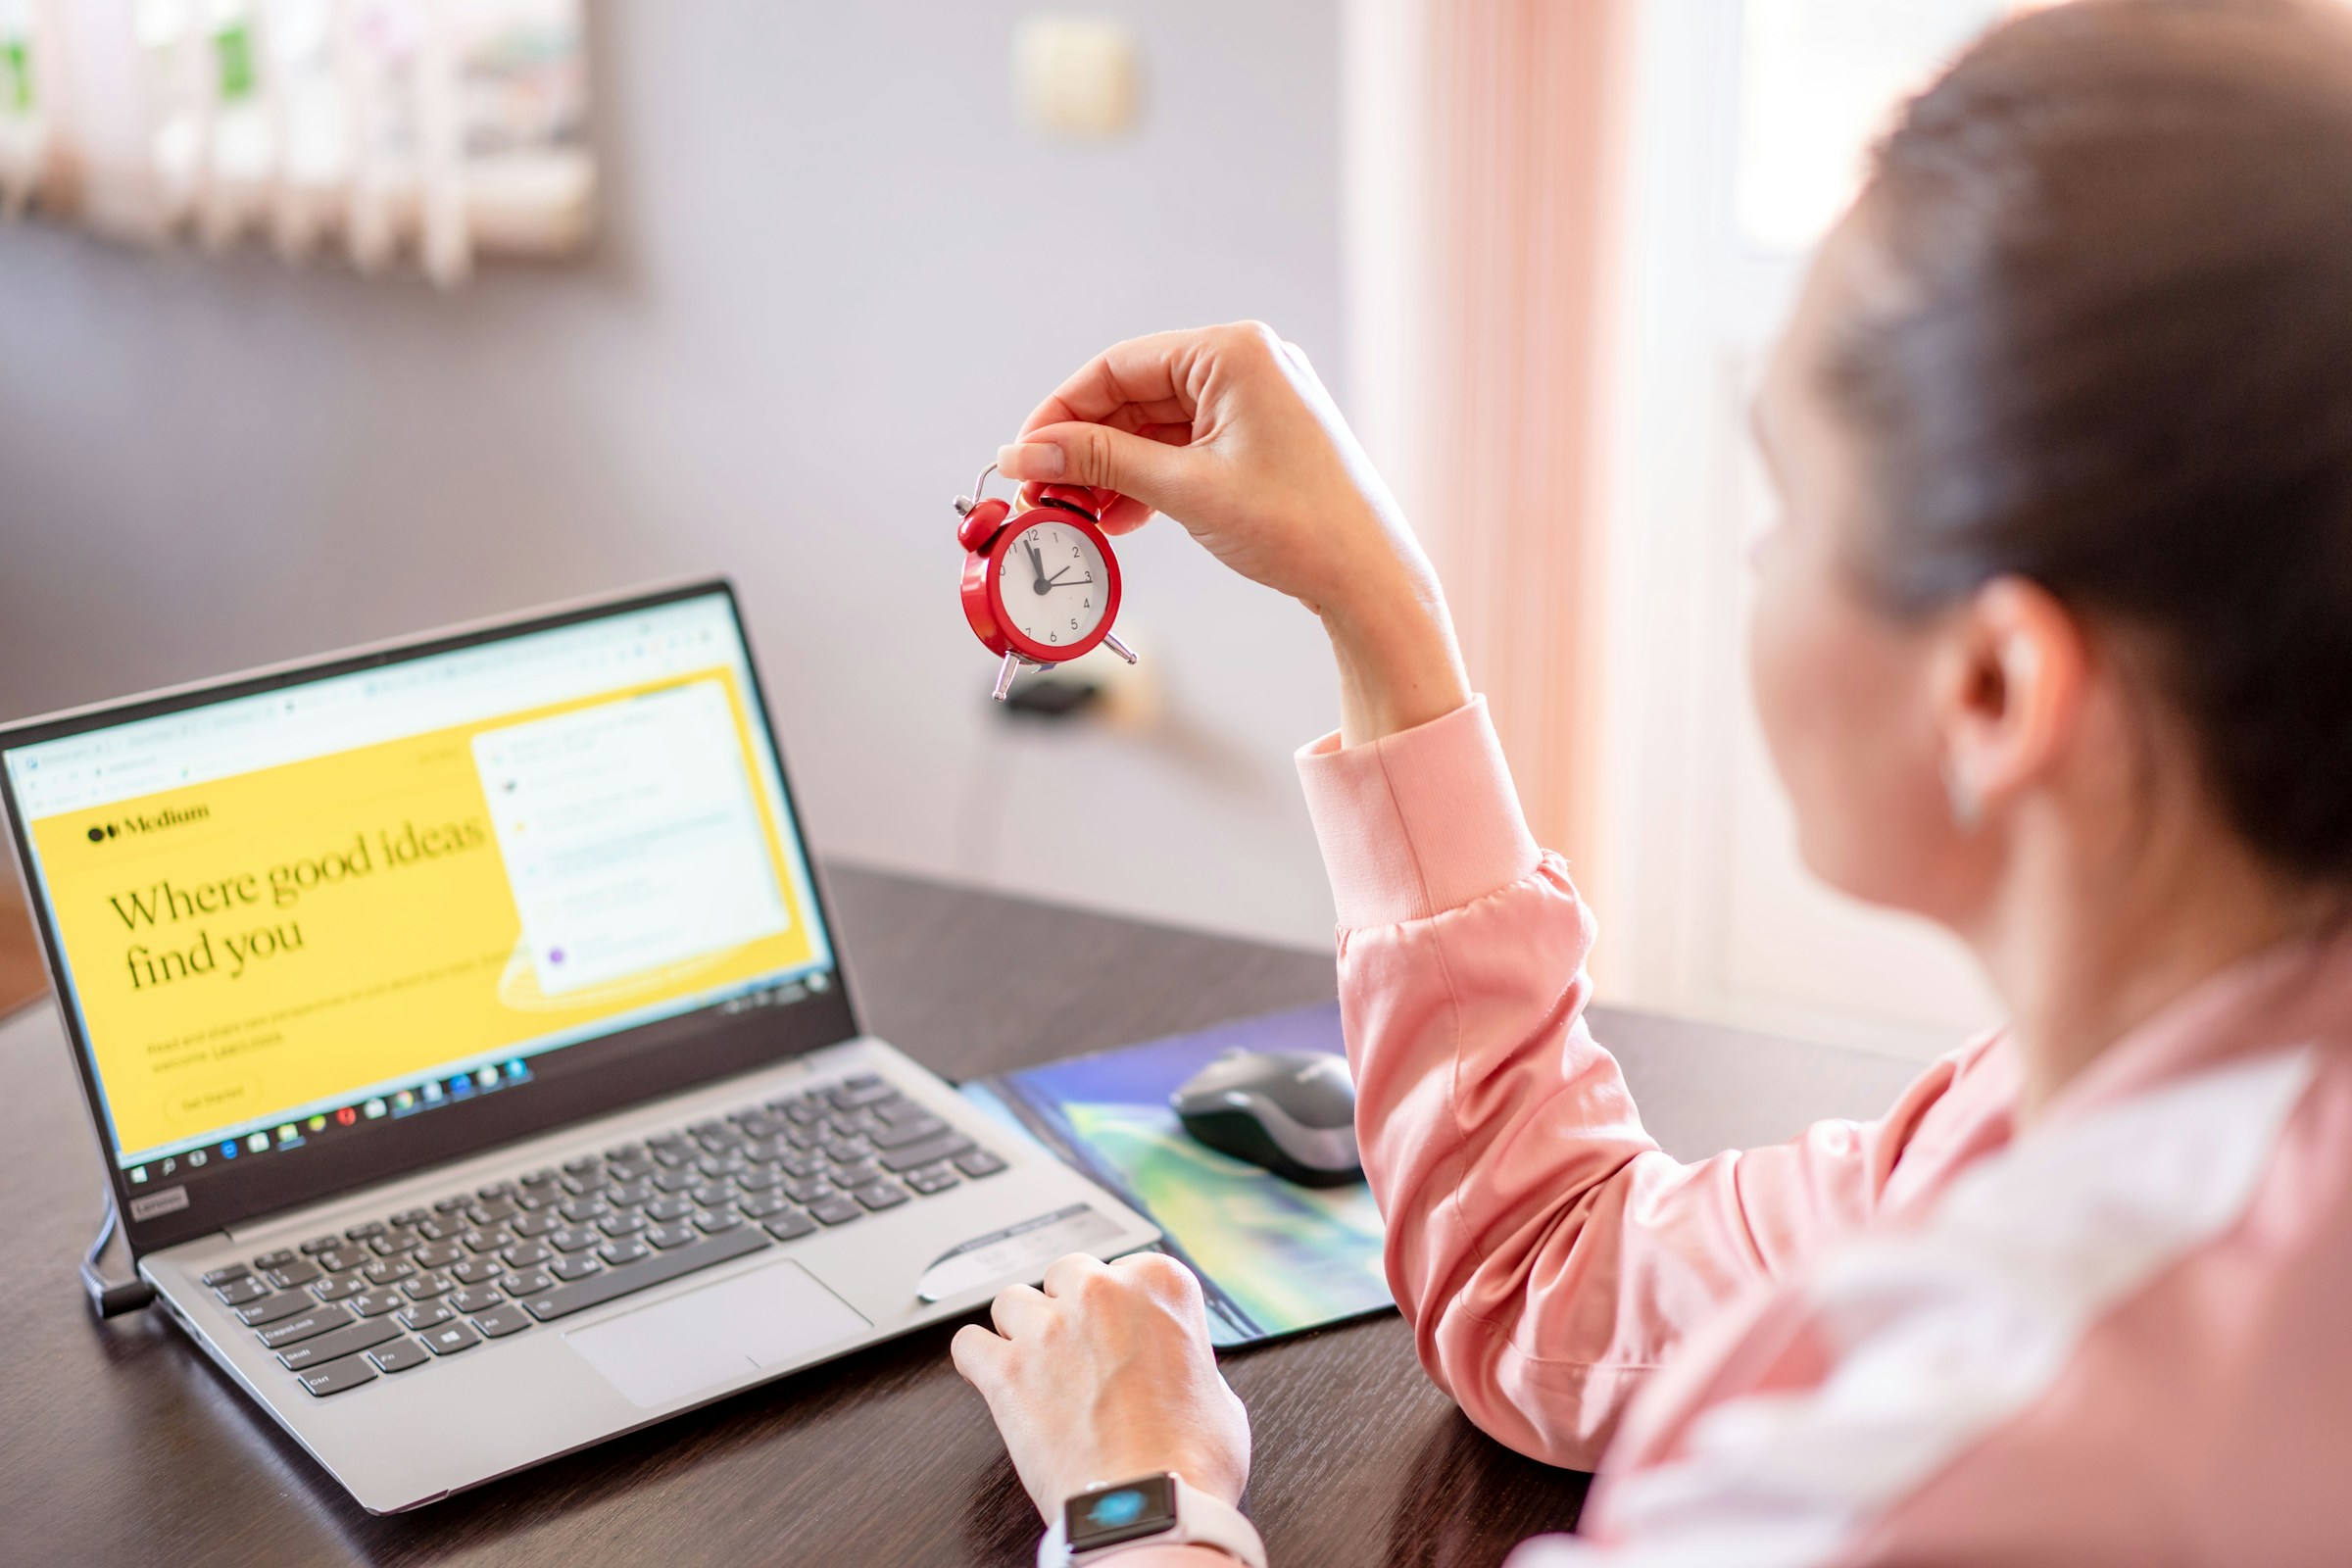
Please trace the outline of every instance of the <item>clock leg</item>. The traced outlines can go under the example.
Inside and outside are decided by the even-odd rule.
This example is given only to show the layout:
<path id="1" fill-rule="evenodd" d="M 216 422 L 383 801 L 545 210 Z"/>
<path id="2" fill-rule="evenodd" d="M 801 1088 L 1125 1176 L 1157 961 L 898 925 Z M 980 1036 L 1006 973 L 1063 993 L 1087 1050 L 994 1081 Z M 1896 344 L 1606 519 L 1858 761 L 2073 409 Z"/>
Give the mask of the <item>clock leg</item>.
<path id="1" fill-rule="evenodd" d="M 1131 650 L 1113 633 L 1105 633 L 1103 643 L 1128 663 L 1133 664 L 1138 663 L 1138 656 Z"/>
<path id="2" fill-rule="evenodd" d="M 1018 655 L 1008 652 L 1004 656 L 992 694 L 994 701 L 1004 701 L 1022 662 Z"/>

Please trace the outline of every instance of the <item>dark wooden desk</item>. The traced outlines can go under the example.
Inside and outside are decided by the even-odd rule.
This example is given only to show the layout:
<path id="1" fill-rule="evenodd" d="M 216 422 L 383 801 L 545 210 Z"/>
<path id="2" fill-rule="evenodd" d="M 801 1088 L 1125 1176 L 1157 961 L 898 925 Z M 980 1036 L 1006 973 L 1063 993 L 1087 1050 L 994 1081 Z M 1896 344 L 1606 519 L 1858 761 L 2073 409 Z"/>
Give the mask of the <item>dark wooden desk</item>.
<path id="1" fill-rule="evenodd" d="M 237 1393 L 182 1336 L 152 1312 L 98 1326 L 87 1316 L 74 1269 L 96 1217 L 99 1168 L 54 1014 L 45 1004 L 0 1027 L 0 1154 L 7 1172 L 0 1253 L 0 1559 L 24 1563 L 305 1565 L 345 1562 L 527 1565 L 803 1563 L 908 1567 L 1029 1563 L 1038 1527 L 979 1400 L 950 1369 L 947 1327 L 920 1333 L 404 1517 L 368 1517 Z M 1331 996 L 1331 959 L 875 874 L 835 874 L 839 917 L 875 1031 L 956 1079 Z M 1228 1357 L 1225 1370 L 1254 1420 L 1255 1465 L 1250 1504 L 1277 1565 L 1495 1564 L 1521 1536 L 1574 1524 L 1587 1479 L 1515 1456 L 1474 1430 L 1420 1374 L 1403 1324 L 1393 1315 Z M 1875 1114 L 1911 1073 L 1899 1062 L 1624 1013 L 1598 1017 L 1662 1143 L 1682 1156 L 1785 1136 L 1816 1116 Z"/>

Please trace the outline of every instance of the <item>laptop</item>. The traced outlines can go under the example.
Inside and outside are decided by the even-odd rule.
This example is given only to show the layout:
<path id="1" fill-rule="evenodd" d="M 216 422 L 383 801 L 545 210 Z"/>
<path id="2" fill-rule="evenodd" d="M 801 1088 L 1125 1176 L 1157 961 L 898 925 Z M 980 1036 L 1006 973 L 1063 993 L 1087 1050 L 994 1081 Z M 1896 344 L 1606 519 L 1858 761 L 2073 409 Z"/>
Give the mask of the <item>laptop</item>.
<path id="1" fill-rule="evenodd" d="M 1071 1250 L 1107 1257 L 1152 1243 L 1154 1227 L 861 1027 L 729 583 L 712 581 L 514 618 L 97 707 L 0 729 L 0 787 L 130 1254 L 162 1305 L 226 1374 L 370 1512 L 406 1510 L 977 1306 Z"/>

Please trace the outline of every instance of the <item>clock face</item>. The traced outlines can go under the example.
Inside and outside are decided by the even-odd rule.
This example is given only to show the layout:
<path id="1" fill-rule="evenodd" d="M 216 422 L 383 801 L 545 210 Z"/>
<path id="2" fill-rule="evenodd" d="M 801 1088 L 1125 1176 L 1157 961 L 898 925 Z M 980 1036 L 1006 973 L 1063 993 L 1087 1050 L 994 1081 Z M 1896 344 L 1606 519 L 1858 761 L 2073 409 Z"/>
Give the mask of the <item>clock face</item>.
<path id="1" fill-rule="evenodd" d="M 998 571 L 998 596 L 1008 625 L 1034 644 L 1052 647 L 1084 647 L 1101 626 L 1111 604 L 1109 575 L 1102 553 L 1085 532 L 1068 524 L 1045 519 L 1022 528 L 1003 554 Z"/>

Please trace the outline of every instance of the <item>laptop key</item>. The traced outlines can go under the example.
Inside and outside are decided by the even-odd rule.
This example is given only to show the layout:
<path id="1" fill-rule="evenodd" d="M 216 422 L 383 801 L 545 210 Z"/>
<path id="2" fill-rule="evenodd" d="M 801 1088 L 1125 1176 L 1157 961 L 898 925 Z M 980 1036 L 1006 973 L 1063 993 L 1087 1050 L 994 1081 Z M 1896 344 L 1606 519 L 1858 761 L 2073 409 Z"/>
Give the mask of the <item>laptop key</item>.
<path id="1" fill-rule="evenodd" d="M 653 1222 L 646 1213 L 631 1211 L 608 1215 L 597 1222 L 597 1229 L 606 1236 L 618 1237 L 634 1234 L 646 1228 Z"/>
<path id="2" fill-rule="evenodd" d="M 373 1254 L 364 1248 L 357 1246 L 347 1246 L 319 1253 L 315 1260 L 319 1268 L 328 1273 L 343 1273 L 363 1266 L 370 1260 Z"/>
<path id="3" fill-rule="evenodd" d="M 976 1149 L 956 1157 L 955 1164 L 966 1177 L 979 1178 L 1000 1172 L 1007 1168 L 1004 1159 L 985 1150 Z"/>
<path id="4" fill-rule="evenodd" d="M 322 1397 L 347 1391 L 372 1381 L 377 1377 L 376 1371 L 361 1356 L 355 1355 L 323 1365 L 300 1375 L 299 1382 L 313 1396 Z"/>
<path id="5" fill-rule="evenodd" d="M 451 1320 L 457 1315 L 456 1309 L 445 1299 L 434 1299 L 416 1303 L 395 1314 L 395 1318 L 400 1325 L 412 1331 L 421 1331 Z"/>
<path id="6" fill-rule="evenodd" d="M 367 1351 L 367 1359 L 384 1373 L 395 1373 L 412 1369 L 424 1364 L 431 1359 L 430 1354 L 414 1341 L 405 1338 Z"/>
<path id="7" fill-rule="evenodd" d="M 449 1355 L 467 1349 L 480 1343 L 480 1335 L 466 1322 L 452 1322 L 429 1331 L 421 1337 L 427 1348 L 437 1355 Z"/>
<path id="8" fill-rule="evenodd" d="M 818 1231 L 818 1224 L 806 1213 L 796 1208 L 787 1208 L 766 1218 L 765 1229 L 779 1241 L 790 1241 Z"/>
<path id="9" fill-rule="evenodd" d="M 299 1315 L 257 1330 L 257 1338 L 266 1348 L 276 1349 L 318 1337 L 350 1324 L 354 1321 L 351 1313 L 342 1305 L 322 1305 Z"/>
<path id="10" fill-rule="evenodd" d="M 609 1265 L 624 1265 L 633 1263 L 651 1255 L 653 1250 L 643 1242 L 632 1237 L 613 1241 L 599 1248 L 596 1254 Z"/>
<path id="11" fill-rule="evenodd" d="M 877 1181 L 856 1188 L 854 1195 L 859 1202 L 869 1210 L 881 1210 L 908 1202 L 908 1194 L 894 1182 Z"/>
<path id="12" fill-rule="evenodd" d="M 310 1262 L 304 1261 L 270 1271 L 269 1279 L 280 1289 L 297 1289 L 321 1277 L 321 1270 Z"/>
<path id="13" fill-rule="evenodd" d="M 559 1251 L 566 1253 L 585 1250 L 599 1244 L 605 1239 L 599 1232 L 587 1227 L 565 1227 L 550 1233 L 544 1240 L 545 1244 Z"/>
<path id="14" fill-rule="evenodd" d="M 388 1225 L 397 1228 L 413 1228 L 432 1218 L 430 1209 L 422 1207 L 412 1207 L 389 1216 Z"/>
<path id="15" fill-rule="evenodd" d="M 583 1278 L 598 1271 L 601 1266 L 591 1254 L 580 1254 L 560 1258 L 546 1270 L 558 1280 L 566 1282 Z"/>
<path id="16" fill-rule="evenodd" d="M 927 1140 L 889 1151 L 879 1157 L 878 1164 L 893 1172 L 908 1170 L 935 1163 L 962 1152 L 974 1147 L 961 1133 L 951 1130 Z"/>
<path id="17" fill-rule="evenodd" d="M 562 1226 L 563 1222 L 558 1214 L 551 1211 L 526 1214 L 510 1223 L 508 1227 L 519 1238 L 536 1239 Z"/>
<path id="18" fill-rule="evenodd" d="M 251 1272 L 245 1263 L 235 1262 L 209 1271 L 201 1277 L 200 1283 L 209 1288 L 216 1288 L 246 1277 Z"/>
<path id="19" fill-rule="evenodd" d="M 769 1245 L 766 1235 L 747 1227 L 726 1234 L 703 1239 L 629 1267 L 607 1270 L 596 1277 L 520 1298 L 532 1317 L 543 1322 L 566 1316 L 646 1288 L 762 1250 Z"/>
<path id="20" fill-rule="evenodd" d="M 463 1289 L 441 1299 L 445 1303 L 464 1313 L 475 1313 L 494 1308 L 506 1299 L 503 1294 L 487 1286 L 476 1286 Z"/>
<path id="21" fill-rule="evenodd" d="M 498 1260 L 487 1257 L 466 1258 L 447 1271 L 452 1278 L 463 1284 L 472 1285 L 487 1283 L 505 1271 Z"/>
<path id="22" fill-rule="evenodd" d="M 927 1140 L 949 1130 L 948 1124 L 934 1117 L 927 1116 L 892 1125 L 869 1136 L 869 1141 L 877 1150 L 889 1150 Z"/>
<path id="23" fill-rule="evenodd" d="M 783 1190 L 792 1200 L 805 1204 L 815 1202 L 833 1195 L 837 1191 L 830 1182 L 819 1177 L 786 1183 Z"/>
<path id="24" fill-rule="evenodd" d="M 394 1311 L 409 1304 L 410 1299 L 395 1290 L 371 1290 L 351 1298 L 348 1305 L 363 1316 L 377 1316 Z"/>
<path id="25" fill-rule="evenodd" d="M 550 1274 L 540 1269 L 530 1269 L 509 1275 L 499 1283 L 509 1296 L 518 1297 L 552 1289 L 556 1283 Z"/>
<path id="26" fill-rule="evenodd" d="M 399 1289 L 411 1299 L 421 1300 L 444 1295 L 455 1289 L 459 1283 L 447 1272 L 435 1271 L 405 1282 Z"/>
<path id="27" fill-rule="evenodd" d="M 305 1293 L 294 1292 L 272 1296 L 236 1309 L 237 1318 L 248 1327 L 261 1327 L 287 1319 L 313 1308 L 318 1304 Z"/>
<path id="28" fill-rule="evenodd" d="M 462 1237 L 463 1245 L 469 1250 L 476 1253 L 494 1252 L 514 1243 L 516 1237 L 503 1226 L 469 1230 Z"/>
<path id="29" fill-rule="evenodd" d="M 520 1331 L 529 1326 L 533 1320 L 521 1306 L 508 1305 L 475 1316 L 472 1321 L 475 1328 L 486 1338 L 501 1338 Z"/>
<path id="30" fill-rule="evenodd" d="M 225 1305 L 238 1306 L 271 1295 L 271 1287 L 265 1279 L 247 1275 L 232 1280 L 216 1288 L 216 1293 Z"/>
<path id="31" fill-rule="evenodd" d="M 925 1196 L 935 1195 L 960 1184 L 956 1173 L 945 1166 L 938 1166 L 911 1171 L 904 1177 L 906 1186 Z"/>
<path id="32" fill-rule="evenodd" d="M 420 1268 L 443 1268 L 462 1260 L 466 1254 L 462 1245 L 451 1242 L 435 1242 L 420 1248 L 409 1257 Z"/>
<path id="33" fill-rule="evenodd" d="M 694 1227 L 708 1234 L 716 1234 L 733 1229 L 745 1223 L 742 1216 L 728 1209 L 718 1209 L 696 1214 L 693 1220 Z"/>
<path id="34" fill-rule="evenodd" d="M 342 1236 L 331 1234 L 301 1243 L 299 1250 L 303 1254 L 310 1255 L 342 1246 L 345 1240 Z"/>
<path id="35" fill-rule="evenodd" d="M 345 1235 L 348 1239 L 357 1242 L 384 1233 L 389 1227 L 381 1220 L 364 1222 L 347 1228 Z"/>
<path id="36" fill-rule="evenodd" d="M 665 1197 L 647 1204 L 644 1211 L 648 1218 L 656 1222 L 676 1220 L 685 1217 L 693 1211 L 693 1205 L 690 1200 L 677 1197 Z"/>
<path id="37" fill-rule="evenodd" d="M 861 1106 L 899 1098 L 898 1091 L 876 1078 L 871 1083 L 853 1083 L 845 1080 L 843 1087 L 834 1090 L 827 1098 L 837 1111 L 851 1110 Z"/>
<path id="38" fill-rule="evenodd" d="M 810 1205 L 808 1212 L 828 1226 L 844 1224 L 859 1218 L 865 1211 L 856 1200 L 846 1195 L 837 1194 Z"/>
<path id="39" fill-rule="evenodd" d="M 356 1272 L 329 1276 L 314 1284 L 311 1288 L 312 1295 L 321 1301 L 338 1301 L 359 1294 L 368 1288 L 367 1281 Z"/>
<path id="40" fill-rule="evenodd" d="M 346 1356 L 401 1337 L 401 1328 L 391 1320 L 379 1318 L 353 1323 L 281 1350 L 278 1358 L 288 1369 L 298 1372 Z"/>
<path id="41" fill-rule="evenodd" d="M 285 1265 L 293 1261 L 298 1254 L 293 1250 L 279 1249 L 262 1254 L 254 1259 L 252 1265 L 256 1270 L 265 1270 Z"/>
<path id="42" fill-rule="evenodd" d="M 440 1238 L 426 1234 L 435 1228 L 429 1221 L 426 1226 L 414 1229 L 391 1230 L 370 1238 L 368 1244 L 375 1253 L 385 1256 L 399 1255 L 415 1250 L 427 1241 Z"/>
<path id="43" fill-rule="evenodd" d="M 376 1260 L 360 1271 L 370 1285 L 389 1286 L 416 1275 L 419 1271 L 415 1263 L 406 1258 L 395 1257 Z"/>
<path id="44" fill-rule="evenodd" d="M 762 1193 L 744 1200 L 738 1206 L 738 1211 L 751 1220 L 764 1220 L 778 1213 L 791 1209 L 794 1205 L 780 1194 Z"/>

